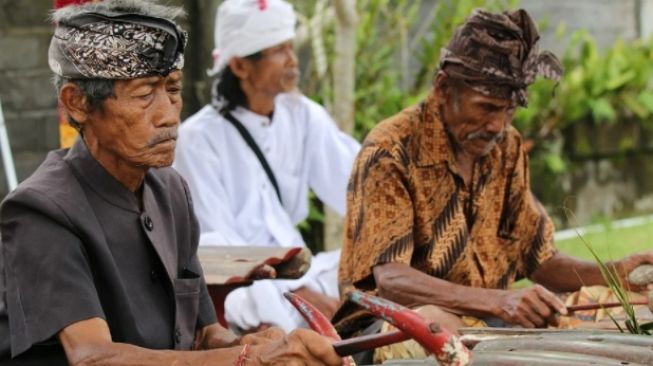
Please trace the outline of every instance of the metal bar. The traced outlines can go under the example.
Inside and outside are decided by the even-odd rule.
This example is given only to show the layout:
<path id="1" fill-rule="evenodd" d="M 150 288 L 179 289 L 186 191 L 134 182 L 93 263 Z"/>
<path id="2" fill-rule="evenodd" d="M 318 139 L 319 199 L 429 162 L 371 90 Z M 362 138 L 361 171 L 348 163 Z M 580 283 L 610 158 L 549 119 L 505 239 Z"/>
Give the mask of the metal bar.
<path id="1" fill-rule="evenodd" d="M 574 330 L 550 328 L 537 328 L 533 329 L 523 328 L 489 328 L 467 327 L 458 328 L 458 333 L 462 335 L 498 335 L 502 336 L 511 335 L 530 335 L 553 334 L 576 332 L 587 334 L 594 334 L 598 332 L 594 330 Z M 601 333 L 605 333 L 605 331 L 600 331 Z"/>
<path id="2" fill-rule="evenodd" d="M 604 357 L 586 355 L 562 352 L 542 351 L 528 351 L 516 350 L 514 351 L 497 351 L 475 352 L 475 364 L 486 366 L 571 366 L 620 366 L 626 364 L 629 366 L 643 366 L 642 364 L 628 363 Z"/>
<path id="3" fill-rule="evenodd" d="M 602 357 L 609 358 L 629 363 L 636 363 L 648 365 L 653 365 L 653 353 L 649 347 L 643 347 L 613 343 L 588 341 L 582 337 L 573 338 L 569 337 L 564 338 L 524 337 L 523 338 L 503 339 L 490 340 L 479 343 L 474 349 L 475 354 L 487 351 L 543 351 L 562 352 Z"/>
<path id="4" fill-rule="evenodd" d="M 617 331 L 595 330 L 548 329 L 497 328 L 461 328 L 457 331 L 462 334 L 461 341 L 468 347 L 473 348 L 478 344 L 482 342 L 500 339 L 528 339 L 530 338 L 566 340 L 570 342 L 579 340 L 595 342 L 605 344 L 619 344 L 628 345 L 653 349 L 653 337 L 621 333 Z"/>

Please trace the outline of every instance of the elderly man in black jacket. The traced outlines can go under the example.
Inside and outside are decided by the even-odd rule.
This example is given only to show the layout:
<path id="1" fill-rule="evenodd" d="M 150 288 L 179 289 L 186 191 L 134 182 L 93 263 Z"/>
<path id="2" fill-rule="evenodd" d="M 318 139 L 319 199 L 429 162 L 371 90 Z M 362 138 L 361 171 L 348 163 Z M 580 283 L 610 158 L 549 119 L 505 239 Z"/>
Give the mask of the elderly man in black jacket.
<path id="1" fill-rule="evenodd" d="M 182 103 L 181 88 L 185 33 L 172 19 L 183 11 L 140 0 L 107 0 L 102 2 L 64 8 L 53 14 L 57 26 L 49 51 L 49 65 L 54 73 L 60 101 L 72 125 L 79 130 L 81 137 L 71 149 L 51 152 L 43 164 L 4 201 L 0 211 L 6 281 L 7 322 L 0 323 L 0 339 L 8 339 L 13 363 L 31 360 L 37 364 L 106 365 L 270 365 L 279 364 L 336 365 L 342 363 L 327 340 L 305 329 L 284 337 L 279 330 L 252 337 L 254 344 L 241 341 L 217 323 L 197 256 L 198 228 L 186 182 L 168 165 L 172 164 Z M 230 347 L 203 352 L 189 350 Z"/>

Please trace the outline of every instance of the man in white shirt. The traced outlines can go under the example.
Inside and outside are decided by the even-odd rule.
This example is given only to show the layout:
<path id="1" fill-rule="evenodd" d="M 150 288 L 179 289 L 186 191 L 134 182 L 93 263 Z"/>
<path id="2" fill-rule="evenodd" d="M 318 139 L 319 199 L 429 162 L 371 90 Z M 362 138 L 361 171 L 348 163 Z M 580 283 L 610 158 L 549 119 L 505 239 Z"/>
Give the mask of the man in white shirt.
<path id="1" fill-rule="evenodd" d="M 360 146 L 353 138 L 340 131 L 324 108 L 299 93 L 297 87 L 299 76 L 298 61 L 293 49 L 294 30 L 296 18 L 292 6 L 283 0 L 226 0 L 219 8 L 216 17 L 214 65 L 210 75 L 218 75 L 214 88 L 213 103 L 189 118 L 180 128 L 174 166 L 187 180 L 195 201 L 195 210 L 201 226 L 200 245 L 305 246 L 304 241 L 295 226 L 307 217 L 309 209 L 308 193 L 310 188 L 324 203 L 343 216 L 346 205 L 346 187 L 352 164 Z M 226 317 L 231 325 L 246 330 L 265 324 L 274 324 L 288 331 L 303 323 L 300 316 L 281 295 L 286 291 L 295 291 L 312 301 L 327 313 L 335 311 L 337 304 L 337 266 L 340 252 L 336 251 L 315 256 L 308 274 L 296 281 L 260 281 L 248 288 L 234 291 L 225 302 Z"/>

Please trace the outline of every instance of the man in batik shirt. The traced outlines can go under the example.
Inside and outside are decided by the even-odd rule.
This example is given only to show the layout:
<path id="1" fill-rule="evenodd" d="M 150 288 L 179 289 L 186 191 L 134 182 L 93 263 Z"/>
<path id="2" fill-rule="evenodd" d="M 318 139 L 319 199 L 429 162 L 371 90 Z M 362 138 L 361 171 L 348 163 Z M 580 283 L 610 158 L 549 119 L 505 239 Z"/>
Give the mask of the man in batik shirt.
<path id="1" fill-rule="evenodd" d="M 379 124 L 367 137 L 355 164 L 349 185 L 346 233 L 339 273 L 340 288 L 343 294 L 353 289 L 369 291 L 410 307 L 421 307 L 426 315 L 455 331 L 469 316 L 527 327 L 542 327 L 556 322 L 555 313 L 566 313 L 564 305 L 551 291 L 575 291 L 583 285 L 605 284 L 595 263 L 581 261 L 558 252 L 553 245 L 554 226 L 542 206 L 530 192 L 528 161 L 520 134 L 510 125 L 516 109 L 527 104 L 527 87 L 539 75 L 558 81 L 563 68 L 554 54 L 538 51 L 539 35 L 531 17 L 523 10 L 498 14 L 477 10 L 461 26 L 444 49 L 431 92 L 422 103 L 407 109 Z M 346 303 L 333 319 L 345 336 L 368 326 L 374 320 Z M 613 263 L 622 274 L 640 264 L 653 261 L 653 256 L 647 252 Z M 509 289 L 512 282 L 522 278 L 530 278 L 537 285 L 524 289 Z"/>

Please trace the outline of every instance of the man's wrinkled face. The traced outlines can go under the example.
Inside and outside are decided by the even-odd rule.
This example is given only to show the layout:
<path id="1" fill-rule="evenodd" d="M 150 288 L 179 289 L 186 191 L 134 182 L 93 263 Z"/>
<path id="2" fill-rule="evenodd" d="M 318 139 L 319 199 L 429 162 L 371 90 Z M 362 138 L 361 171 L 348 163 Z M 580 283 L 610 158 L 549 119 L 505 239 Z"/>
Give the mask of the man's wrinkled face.
<path id="1" fill-rule="evenodd" d="M 504 136 L 506 129 L 513 119 L 516 108 L 516 104 L 511 100 L 489 97 L 461 84 L 447 86 L 441 106 L 442 119 L 452 139 L 456 149 L 462 150 L 467 154 L 477 158 L 487 155 L 492 149 Z"/>
<path id="2" fill-rule="evenodd" d="M 90 120 L 84 128 L 85 134 L 93 133 L 95 146 L 89 146 L 92 150 L 100 152 L 99 159 L 110 159 L 136 167 L 163 167 L 172 165 L 182 104 L 182 71 L 175 71 L 166 76 L 156 76 L 127 80 L 117 80 L 114 85 L 114 97 L 110 97 L 105 100 L 101 109 L 92 112 Z"/>
<path id="3" fill-rule="evenodd" d="M 296 89 L 299 81 L 300 72 L 298 66 L 298 60 L 295 54 L 293 41 L 289 40 L 276 46 L 271 47 L 261 51 L 262 55 L 260 59 L 250 61 L 252 67 L 249 73 L 248 82 L 252 85 L 254 89 L 265 94 L 274 96 L 278 94 L 292 91 Z"/>

